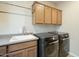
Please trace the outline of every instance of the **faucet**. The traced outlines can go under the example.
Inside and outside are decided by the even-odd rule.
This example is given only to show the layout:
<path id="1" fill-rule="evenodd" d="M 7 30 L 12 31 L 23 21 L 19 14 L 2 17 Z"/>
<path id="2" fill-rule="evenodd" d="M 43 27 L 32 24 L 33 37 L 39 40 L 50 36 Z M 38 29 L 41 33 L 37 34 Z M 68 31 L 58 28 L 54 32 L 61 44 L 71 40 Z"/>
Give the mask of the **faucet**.
<path id="1" fill-rule="evenodd" d="M 24 27 L 23 25 L 22 32 L 24 35 L 27 34 L 26 29 L 25 25 Z"/>
<path id="2" fill-rule="evenodd" d="M 26 35 L 30 34 L 34 34 L 30 31 L 27 31 L 26 27 L 24 26 L 23 25 L 22 32 L 24 35 L 28 34 Z"/>

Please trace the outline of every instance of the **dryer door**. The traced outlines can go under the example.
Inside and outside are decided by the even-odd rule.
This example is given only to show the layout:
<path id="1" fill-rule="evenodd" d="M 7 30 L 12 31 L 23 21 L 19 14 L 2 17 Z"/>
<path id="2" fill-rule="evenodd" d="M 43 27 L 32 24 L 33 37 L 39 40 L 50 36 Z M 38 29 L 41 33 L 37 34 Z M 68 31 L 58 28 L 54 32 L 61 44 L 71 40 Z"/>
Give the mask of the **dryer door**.
<path id="1" fill-rule="evenodd" d="M 59 50 L 59 56 L 62 57 L 66 57 L 68 55 L 70 47 L 70 45 L 69 41 L 70 43 L 69 38 L 64 38 L 66 39 L 63 39 L 60 45 Z"/>
<path id="2" fill-rule="evenodd" d="M 48 57 L 57 57 L 58 55 L 59 46 L 58 39 L 57 41 L 51 42 L 46 46 L 45 52 L 45 56 Z"/>

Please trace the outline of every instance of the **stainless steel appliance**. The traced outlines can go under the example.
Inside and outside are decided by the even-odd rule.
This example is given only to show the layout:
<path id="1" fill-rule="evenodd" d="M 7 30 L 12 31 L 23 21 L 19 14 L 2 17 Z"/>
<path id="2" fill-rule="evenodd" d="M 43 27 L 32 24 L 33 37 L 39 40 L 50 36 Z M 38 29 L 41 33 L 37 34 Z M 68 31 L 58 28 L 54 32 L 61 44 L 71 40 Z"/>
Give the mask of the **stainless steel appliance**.
<path id="1" fill-rule="evenodd" d="M 58 32 L 59 38 L 59 57 L 65 57 L 69 54 L 70 44 L 69 34 L 67 33 L 60 32 L 59 34 Z"/>
<path id="2" fill-rule="evenodd" d="M 65 56 L 69 55 L 70 44 L 69 33 L 62 32 L 58 32 L 54 31 L 56 32 L 47 32 L 50 34 L 57 34 L 59 38 L 58 37 L 59 41 L 59 52 L 58 56 L 61 57 L 67 57 Z"/>
<path id="3" fill-rule="evenodd" d="M 46 33 L 38 33 L 40 34 L 35 34 L 38 38 L 39 36 L 38 45 L 38 56 L 41 57 L 57 57 L 58 56 L 59 44 L 58 35 Z"/>
<path id="4" fill-rule="evenodd" d="M 58 55 L 59 45 L 59 41 L 54 39 L 53 41 L 53 38 L 48 38 L 46 41 L 46 47 L 45 52 L 45 56 L 50 57 L 57 57 Z"/>

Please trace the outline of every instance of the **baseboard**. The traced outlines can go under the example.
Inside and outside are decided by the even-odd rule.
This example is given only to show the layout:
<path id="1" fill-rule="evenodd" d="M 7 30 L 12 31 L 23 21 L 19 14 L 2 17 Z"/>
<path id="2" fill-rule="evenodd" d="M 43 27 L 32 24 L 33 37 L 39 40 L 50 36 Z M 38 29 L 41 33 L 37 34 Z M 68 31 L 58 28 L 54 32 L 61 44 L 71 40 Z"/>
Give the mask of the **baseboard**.
<path id="1" fill-rule="evenodd" d="M 74 57 L 79 57 L 77 55 L 71 52 L 69 52 L 69 56 Z"/>

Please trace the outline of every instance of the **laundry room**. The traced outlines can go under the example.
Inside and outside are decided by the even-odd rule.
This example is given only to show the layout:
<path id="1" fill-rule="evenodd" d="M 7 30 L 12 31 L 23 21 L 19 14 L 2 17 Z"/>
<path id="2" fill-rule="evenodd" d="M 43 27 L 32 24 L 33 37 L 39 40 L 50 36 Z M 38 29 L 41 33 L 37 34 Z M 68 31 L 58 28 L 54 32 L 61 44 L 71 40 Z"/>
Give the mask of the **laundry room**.
<path id="1" fill-rule="evenodd" d="M 79 57 L 79 47 L 77 47 L 79 44 L 79 39 L 78 41 L 79 35 L 79 31 L 78 33 L 79 27 L 78 28 L 79 22 L 79 1 L 31 1 L 27 0 L 29 1 L 0 1 L 0 57 Z"/>

